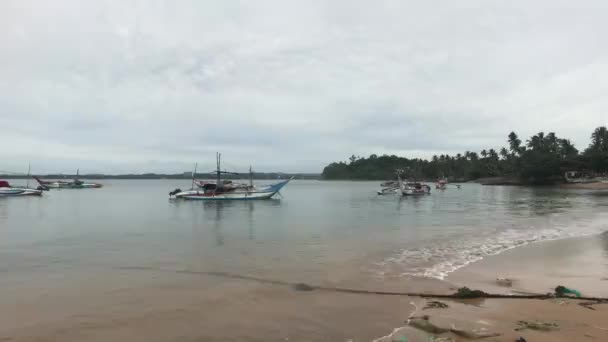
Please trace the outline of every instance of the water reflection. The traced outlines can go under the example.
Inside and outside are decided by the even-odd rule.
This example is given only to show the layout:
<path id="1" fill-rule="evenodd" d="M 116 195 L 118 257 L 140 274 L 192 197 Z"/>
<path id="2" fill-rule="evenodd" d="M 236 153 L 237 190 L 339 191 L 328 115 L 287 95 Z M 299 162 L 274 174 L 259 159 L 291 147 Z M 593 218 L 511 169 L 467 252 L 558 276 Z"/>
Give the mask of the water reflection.
<path id="1" fill-rule="evenodd" d="M 250 241 L 256 240 L 256 227 L 260 218 L 264 222 L 270 219 L 272 221 L 273 215 L 282 215 L 279 211 L 271 209 L 281 207 L 281 200 L 277 199 L 271 200 L 253 201 L 172 201 L 174 210 L 172 212 L 172 220 L 189 221 L 192 225 L 192 231 L 200 234 L 206 231 L 212 234 L 215 246 L 224 246 L 227 242 L 227 238 L 233 237 L 238 238 L 239 236 Z M 247 231 L 245 234 L 245 227 Z"/>

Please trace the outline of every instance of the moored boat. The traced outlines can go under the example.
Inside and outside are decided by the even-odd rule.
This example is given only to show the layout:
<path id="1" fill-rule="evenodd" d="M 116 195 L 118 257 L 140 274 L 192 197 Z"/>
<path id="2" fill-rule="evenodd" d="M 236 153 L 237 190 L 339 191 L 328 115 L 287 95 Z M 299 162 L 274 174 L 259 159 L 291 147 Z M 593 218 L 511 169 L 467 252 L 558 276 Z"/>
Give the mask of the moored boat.
<path id="1" fill-rule="evenodd" d="M 291 179 L 288 179 L 275 184 L 259 188 L 253 188 L 245 190 L 240 189 L 219 187 L 214 183 L 207 183 L 202 189 L 194 189 L 170 193 L 170 195 L 177 199 L 196 200 L 255 200 L 270 199 L 280 191 Z"/>
<path id="2" fill-rule="evenodd" d="M 439 178 L 441 179 L 438 179 L 435 185 L 435 188 L 441 190 L 445 190 L 447 187 L 447 183 L 448 183 L 447 179 L 443 178 Z"/>
<path id="3" fill-rule="evenodd" d="M 414 181 L 410 182 L 403 182 L 401 176 L 401 172 L 398 171 L 397 174 L 400 191 L 403 196 L 410 196 L 427 195 L 431 193 L 431 188 L 429 185 Z"/>
<path id="4" fill-rule="evenodd" d="M 100 188 L 104 186 L 99 183 L 86 183 L 78 179 L 79 170 L 77 170 L 76 178 L 70 181 L 58 180 L 43 180 L 38 177 L 33 177 L 40 185 L 43 190 L 56 189 L 79 189 Z"/>
<path id="5" fill-rule="evenodd" d="M 0 180 L 0 197 L 35 196 L 42 196 L 42 190 L 28 188 L 28 187 L 15 186 L 11 186 L 8 181 Z"/>
<path id="6" fill-rule="evenodd" d="M 193 174 L 192 185 L 192 189 L 184 191 L 177 189 L 169 193 L 170 197 L 178 199 L 195 200 L 258 200 L 269 199 L 278 193 L 284 186 L 288 184 L 291 179 L 286 180 L 270 185 L 262 187 L 257 187 L 253 185 L 253 174 L 250 167 L 250 184 L 240 183 L 234 183 L 231 181 L 221 179 L 221 174 L 226 173 L 235 174 L 233 173 L 220 170 L 221 155 L 218 153 L 216 156 L 217 167 L 216 171 L 216 182 L 195 180 L 196 168 Z"/>

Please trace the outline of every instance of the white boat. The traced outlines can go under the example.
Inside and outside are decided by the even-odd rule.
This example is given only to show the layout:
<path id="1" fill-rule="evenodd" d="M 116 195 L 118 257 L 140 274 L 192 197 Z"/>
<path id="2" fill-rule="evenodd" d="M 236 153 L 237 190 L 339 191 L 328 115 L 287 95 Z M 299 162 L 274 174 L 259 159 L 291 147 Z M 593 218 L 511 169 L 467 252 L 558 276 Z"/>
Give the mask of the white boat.
<path id="1" fill-rule="evenodd" d="M 86 183 L 78 179 L 79 173 L 77 169 L 76 178 L 70 181 L 58 180 L 43 180 L 37 177 L 33 177 L 40 185 L 43 190 L 56 189 L 81 189 L 100 188 L 104 185 L 97 183 Z"/>
<path id="2" fill-rule="evenodd" d="M 376 193 L 379 195 L 391 195 L 398 194 L 400 190 L 399 188 L 387 187 L 389 188 L 383 188 Z"/>
<path id="3" fill-rule="evenodd" d="M 27 188 L 29 187 L 12 186 L 6 181 L 0 181 L 0 197 L 5 197 L 28 196 L 42 196 L 42 190 Z"/>
<path id="4" fill-rule="evenodd" d="M 221 173 L 230 173 L 225 171 L 220 170 L 221 155 L 218 153 L 216 157 L 217 163 L 217 168 L 216 172 L 217 178 L 215 182 L 209 182 L 197 181 L 193 178 L 196 174 L 196 166 L 193 174 L 192 189 L 184 191 L 177 189 L 169 193 L 170 197 L 178 199 L 195 200 L 257 200 L 270 199 L 280 191 L 291 179 L 285 180 L 272 185 L 261 187 L 257 187 L 253 185 L 252 172 L 250 167 L 250 184 L 236 183 L 229 181 L 221 181 Z"/>
<path id="5" fill-rule="evenodd" d="M 221 187 L 217 187 L 215 183 L 208 183 L 207 186 L 200 189 L 194 189 L 170 193 L 170 195 L 177 199 L 196 200 L 255 200 L 270 199 L 282 189 L 291 179 L 289 179 L 266 187 L 243 190 L 234 189 L 228 190 Z"/>
<path id="6" fill-rule="evenodd" d="M 410 196 L 429 195 L 431 191 L 431 187 L 429 185 L 418 182 L 409 182 L 405 183 L 401 178 L 399 172 L 397 175 L 400 189 L 403 196 Z"/>
<path id="7" fill-rule="evenodd" d="M 564 174 L 564 177 L 567 183 L 577 184 L 596 183 L 608 183 L 608 176 L 602 175 L 597 175 L 583 172 L 573 171 L 569 171 Z"/>

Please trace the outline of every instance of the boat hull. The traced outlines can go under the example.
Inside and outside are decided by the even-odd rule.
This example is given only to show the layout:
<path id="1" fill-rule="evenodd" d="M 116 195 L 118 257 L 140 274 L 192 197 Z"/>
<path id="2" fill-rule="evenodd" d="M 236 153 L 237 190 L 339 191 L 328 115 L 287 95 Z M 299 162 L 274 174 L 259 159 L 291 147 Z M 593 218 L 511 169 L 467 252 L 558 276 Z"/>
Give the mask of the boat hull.
<path id="1" fill-rule="evenodd" d="M 0 197 L 13 197 L 34 196 L 40 196 L 42 195 L 42 191 L 40 190 L 24 188 L 9 188 L 3 187 L 5 188 L 0 188 Z"/>
<path id="2" fill-rule="evenodd" d="M 85 183 L 77 185 L 76 184 L 56 183 L 45 183 L 44 186 L 50 189 L 84 189 L 97 188 L 101 188 L 102 186 L 101 184 L 93 183 Z"/>
<path id="3" fill-rule="evenodd" d="M 405 189 L 403 190 L 402 191 L 402 195 L 405 196 L 414 196 L 429 195 L 431 191 L 423 190 Z"/>

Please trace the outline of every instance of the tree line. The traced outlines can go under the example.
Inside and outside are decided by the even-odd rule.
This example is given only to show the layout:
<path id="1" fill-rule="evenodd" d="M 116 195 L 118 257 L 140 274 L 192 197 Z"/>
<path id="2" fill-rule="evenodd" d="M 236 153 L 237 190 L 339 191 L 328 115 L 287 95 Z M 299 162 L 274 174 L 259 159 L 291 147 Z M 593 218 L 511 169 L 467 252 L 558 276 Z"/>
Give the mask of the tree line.
<path id="1" fill-rule="evenodd" d="M 452 155 L 434 155 L 431 160 L 416 158 L 410 159 L 393 155 L 379 155 L 373 154 L 366 158 L 352 155 L 347 162 L 334 162 L 325 167 L 322 174 L 323 179 L 366 180 L 374 180 L 393 179 L 395 169 L 405 169 L 410 177 L 421 179 L 434 179 L 445 176 L 451 180 L 465 181 L 488 177 L 508 177 L 526 183 L 544 184 L 560 181 L 566 171 L 578 171 L 586 173 L 606 173 L 608 169 L 608 129 L 603 126 L 595 129 L 591 135 L 591 142 L 585 150 L 580 152 L 569 139 L 558 138 L 554 132 L 546 134 L 542 131 L 523 142 L 514 131 L 508 135 L 508 145 L 499 149 L 484 149 L 478 153 L 469 151 Z"/>

